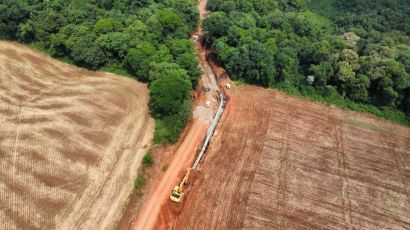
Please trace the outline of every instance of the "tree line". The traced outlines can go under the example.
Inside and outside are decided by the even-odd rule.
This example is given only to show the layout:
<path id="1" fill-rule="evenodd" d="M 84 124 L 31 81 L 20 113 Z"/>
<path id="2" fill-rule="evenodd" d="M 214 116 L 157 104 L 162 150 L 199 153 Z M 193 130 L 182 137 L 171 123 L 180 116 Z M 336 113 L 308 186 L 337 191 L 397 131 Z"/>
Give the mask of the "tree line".
<path id="1" fill-rule="evenodd" d="M 212 46 L 217 58 L 224 66 L 231 77 L 235 80 L 242 80 L 252 84 L 278 88 L 294 94 L 310 97 L 314 99 L 361 111 L 367 111 L 386 118 L 409 124 L 410 108 L 410 6 L 406 0 L 347 0 L 343 1 L 329 0 L 209 0 L 207 8 L 212 12 L 204 22 L 204 30 L 207 36 L 207 42 Z"/>
<path id="2" fill-rule="evenodd" d="M 195 0 L 64 0 L 42 1 L 20 0 L 3 0 L 0 4 L 0 38 L 20 41 L 45 51 L 54 57 L 61 59 L 79 66 L 94 70 L 106 70 L 133 76 L 139 80 L 149 84 L 151 90 L 150 109 L 157 122 L 154 137 L 156 143 L 164 143 L 176 141 L 190 116 L 190 102 L 188 97 L 191 89 L 195 88 L 201 73 L 198 67 L 198 59 L 193 42 L 187 39 L 196 28 L 199 17 Z"/>

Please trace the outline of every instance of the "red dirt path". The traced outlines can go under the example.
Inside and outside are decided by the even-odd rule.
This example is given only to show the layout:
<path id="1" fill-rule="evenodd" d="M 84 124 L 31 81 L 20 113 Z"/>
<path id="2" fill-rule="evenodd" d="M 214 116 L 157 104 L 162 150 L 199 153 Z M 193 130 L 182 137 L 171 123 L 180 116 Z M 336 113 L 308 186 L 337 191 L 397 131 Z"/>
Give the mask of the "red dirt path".
<path id="1" fill-rule="evenodd" d="M 181 206 L 173 203 L 168 198 L 173 188 L 182 178 L 186 172 L 186 169 L 190 168 L 195 156 L 196 151 L 200 146 L 206 133 L 207 125 L 210 122 L 201 114 L 198 119 L 194 119 L 190 127 L 186 136 L 181 138 L 183 141 L 177 144 L 178 146 L 172 161 L 159 183 L 155 183 L 156 188 L 148 194 L 144 196 L 149 198 L 143 202 L 141 209 L 139 207 L 139 212 L 132 224 L 131 223 L 131 228 L 135 230 L 140 229 L 162 229 L 169 228 L 168 224 L 172 224 L 172 221 L 181 209 Z M 204 104 L 205 101 L 212 100 L 212 96 L 215 93 L 213 89 L 210 93 L 204 93 L 200 90 L 202 85 L 209 81 L 209 76 L 205 72 L 198 88 L 195 94 L 196 104 L 200 106 Z M 201 28 L 200 26 L 195 34 L 199 35 L 200 39 L 196 44 L 197 51 L 200 55 L 201 59 L 200 62 L 202 66 L 207 66 L 207 62 L 205 57 L 205 53 L 201 46 L 201 42 L 203 38 Z M 205 8 L 207 0 L 201 0 L 198 6 L 200 12 L 201 18 L 207 17 L 206 16 Z M 190 181 L 195 177 L 195 173 L 191 174 Z M 200 113 L 207 113 L 206 109 Z"/>
<path id="2" fill-rule="evenodd" d="M 150 195 L 150 199 L 143 205 L 142 211 L 135 222 L 131 225 L 134 230 L 143 229 L 152 229 L 156 224 L 161 226 L 161 220 L 158 224 L 158 219 L 167 218 L 159 215 L 161 207 L 165 202 L 168 202 L 168 197 L 173 188 L 178 182 L 178 176 L 180 176 L 180 172 L 184 172 L 184 169 L 189 168 L 194 156 L 195 151 L 200 145 L 205 128 L 204 124 L 195 120 L 188 134 L 175 153 L 174 158 L 168 169 L 164 175 L 154 193 Z"/>

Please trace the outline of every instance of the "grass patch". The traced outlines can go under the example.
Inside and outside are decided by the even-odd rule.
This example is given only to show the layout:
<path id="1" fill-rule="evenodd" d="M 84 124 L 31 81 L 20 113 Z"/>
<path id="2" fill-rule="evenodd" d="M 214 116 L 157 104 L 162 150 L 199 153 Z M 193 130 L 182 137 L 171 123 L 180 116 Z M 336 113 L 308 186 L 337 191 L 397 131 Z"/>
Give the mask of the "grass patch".
<path id="1" fill-rule="evenodd" d="M 123 68 L 120 64 L 113 64 L 111 65 L 105 66 L 99 69 L 99 71 L 108 72 L 121 76 L 123 76 L 133 78 L 135 79 L 135 77 L 134 77 L 128 73 L 128 71 Z"/>
<path id="2" fill-rule="evenodd" d="M 235 94 L 236 93 L 238 89 L 242 86 L 244 86 L 248 85 L 244 80 L 238 79 L 240 80 L 233 81 L 235 86 L 232 90 Z"/>
<path id="3" fill-rule="evenodd" d="M 356 126 L 369 129 L 380 132 L 387 135 L 394 135 L 394 132 L 391 130 L 383 127 L 377 126 L 373 124 L 367 122 L 354 119 L 352 119 L 348 120 L 348 124 L 349 123 Z"/>
<path id="4" fill-rule="evenodd" d="M 147 174 L 146 171 L 147 168 L 152 166 L 155 162 L 153 157 L 151 151 L 148 151 L 144 156 L 142 160 L 142 166 L 139 171 L 139 175 L 137 177 L 134 182 L 134 191 L 137 196 L 141 197 L 143 194 L 142 190 L 144 187 L 146 183 Z"/>
<path id="5" fill-rule="evenodd" d="M 151 152 L 149 151 L 148 151 L 143 158 L 142 163 L 144 168 L 147 168 L 151 166 L 155 163 Z"/>
<path id="6" fill-rule="evenodd" d="M 170 165 L 166 164 L 162 167 L 162 171 L 165 172 L 166 172 L 169 166 Z"/>
<path id="7" fill-rule="evenodd" d="M 328 105 L 335 105 L 341 109 L 373 114 L 377 117 L 397 123 L 406 126 L 410 126 L 410 121 L 404 112 L 393 108 L 387 107 L 378 107 L 371 105 L 354 102 L 344 97 L 337 92 L 332 86 L 328 86 L 315 88 L 308 86 L 300 89 L 293 87 L 288 84 L 278 84 L 271 87 L 286 93 L 286 94 L 300 97 L 308 99 L 311 101 Z"/>
<path id="8" fill-rule="evenodd" d="M 142 196 L 143 194 L 143 192 L 141 191 L 145 185 L 146 181 L 145 175 L 137 175 L 139 176 L 135 179 L 134 184 L 134 189 L 135 193 L 139 196 Z"/>

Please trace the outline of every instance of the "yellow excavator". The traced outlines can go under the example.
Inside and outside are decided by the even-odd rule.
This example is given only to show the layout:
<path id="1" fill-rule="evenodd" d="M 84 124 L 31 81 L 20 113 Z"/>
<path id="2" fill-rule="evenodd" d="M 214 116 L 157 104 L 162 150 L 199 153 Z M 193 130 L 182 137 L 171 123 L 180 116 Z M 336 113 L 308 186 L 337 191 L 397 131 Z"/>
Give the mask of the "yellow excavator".
<path id="1" fill-rule="evenodd" d="M 184 194 L 183 187 L 187 184 L 190 172 L 189 169 L 188 171 L 182 180 L 179 185 L 175 186 L 173 190 L 171 195 L 170 196 L 170 200 L 177 203 L 181 203 L 183 199 Z"/>

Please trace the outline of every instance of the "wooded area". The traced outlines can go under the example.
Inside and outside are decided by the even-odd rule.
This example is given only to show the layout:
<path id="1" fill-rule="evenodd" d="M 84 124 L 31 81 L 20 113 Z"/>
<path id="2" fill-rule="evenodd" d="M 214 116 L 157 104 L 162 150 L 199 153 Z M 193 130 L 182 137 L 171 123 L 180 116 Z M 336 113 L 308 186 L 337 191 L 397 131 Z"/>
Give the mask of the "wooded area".
<path id="1" fill-rule="evenodd" d="M 14 40 L 28 44 L 46 52 L 55 57 L 80 66 L 95 70 L 104 70 L 133 76 L 141 81 L 149 83 L 151 90 L 151 110 L 157 121 L 156 130 L 154 139 L 156 143 L 165 143 L 177 140 L 189 117 L 190 111 L 189 91 L 196 86 L 201 72 L 198 66 L 198 59 L 195 53 L 194 44 L 187 39 L 196 27 L 199 16 L 195 0 L 66 0 L 44 1 L 18 0 L 3 0 L 0 4 L 0 38 Z"/>
<path id="2" fill-rule="evenodd" d="M 410 5 L 408 0 L 350 0 L 344 1 L 326 0 L 208 0 L 208 9 L 212 12 L 204 24 L 207 40 L 233 80 L 241 80 L 254 84 L 281 89 L 289 93 L 359 111 L 369 112 L 400 123 L 409 124 L 410 110 Z M 156 142 L 161 143 L 176 140 L 187 119 L 189 108 L 188 91 L 196 86 L 200 73 L 193 43 L 186 39 L 195 28 L 199 18 L 195 0 L 82 0 L 58 1 L 3 0 L 0 4 L 0 38 L 19 41 L 41 49 L 55 57 L 91 69 L 100 69 L 133 76 L 152 85 L 151 109 L 157 119 Z M 169 81 L 175 78 L 179 84 Z"/>
<path id="3" fill-rule="evenodd" d="M 409 125 L 410 109 L 410 3 L 405 0 L 349 0 L 345 1 L 327 0 L 208 0 L 208 9 L 212 12 L 204 24 L 207 40 L 213 48 L 219 61 L 224 65 L 229 75 L 235 80 L 242 80 L 252 84 L 278 88 L 292 94 L 309 97 L 315 100 L 336 104 L 344 108 L 374 113 L 379 116 Z"/>

